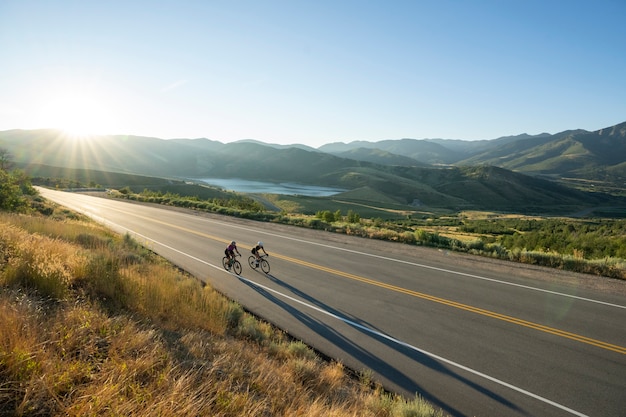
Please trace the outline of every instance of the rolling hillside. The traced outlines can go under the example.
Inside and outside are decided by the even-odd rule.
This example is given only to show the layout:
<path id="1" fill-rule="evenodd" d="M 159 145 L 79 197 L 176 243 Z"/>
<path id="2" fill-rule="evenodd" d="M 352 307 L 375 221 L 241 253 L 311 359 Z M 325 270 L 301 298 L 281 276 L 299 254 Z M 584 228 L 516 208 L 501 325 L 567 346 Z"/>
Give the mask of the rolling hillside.
<path id="1" fill-rule="evenodd" d="M 570 130 L 551 135 L 545 133 L 533 136 L 525 134 L 500 138 L 492 140 L 470 141 L 435 139 L 417 140 L 413 139 L 387 140 L 376 142 L 357 141 L 349 143 L 334 143 L 322 146 L 318 149 L 337 155 L 347 155 L 349 151 L 355 159 L 366 159 L 371 162 L 382 163 L 386 160 L 393 160 L 387 155 L 376 160 L 374 149 L 404 157 L 395 161 L 399 165 L 411 166 L 411 162 L 404 159 L 409 156 L 415 163 L 444 164 L 460 166 L 491 165 L 526 174 L 548 176 L 555 178 L 601 181 L 613 187 L 626 188 L 626 122 L 620 124 L 591 132 L 583 130 Z M 356 150 L 364 148 L 372 150 L 365 156 Z"/>
<path id="2" fill-rule="evenodd" d="M 427 164 L 407 156 L 396 154 L 376 148 L 364 148 L 356 148 L 341 152 L 334 152 L 331 154 L 344 158 L 351 159 L 385 165 L 419 166 L 426 166 Z"/>
<path id="3" fill-rule="evenodd" d="M 102 136 L 79 140 L 72 139 L 52 130 L 16 130 L 0 132 L 0 148 L 7 149 L 18 163 L 31 175 L 40 175 L 43 165 L 49 173 L 52 167 L 72 169 L 75 177 L 89 178 L 88 172 L 103 186 L 120 186 L 120 176 L 101 173 L 120 173 L 145 177 L 128 181 L 128 185 L 149 184 L 147 177 L 161 177 L 162 185 L 186 179 L 216 177 L 321 185 L 361 191 L 345 194 L 345 198 L 358 195 L 362 200 L 366 190 L 379 199 L 386 199 L 408 207 L 425 207 L 522 211 L 571 210 L 586 206 L 618 204 L 620 199 L 599 193 L 586 193 L 521 173 L 525 170 L 532 173 L 560 175 L 583 174 L 587 169 L 596 176 L 601 162 L 605 161 L 604 172 L 622 172 L 625 166 L 617 155 L 624 150 L 624 124 L 601 132 L 571 131 L 556 135 L 521 136 L 496 139 L 490 149 L 485 142 L 476 144 L 473 151 L 482 150 L 470 158 L 458 160 L 460 156 L 471 152 L 470 148 L 461 149 L 460 144 L 455 143 L 457 150 L 444 156 L 445 145 L 407 139 L 399 141 L 382 141 L 389 150 L 360 146 L 351 150 L 348 145 L 333 147 L 341 156 L 297 146 L 274 146 L 252 141 L 243 141 L 226 144 L 206 139 L 176 139 L 172 140 L 127 136 Z M 443 166 L 430 166 L 413 160 L 421 151 L 447 163 Z M 459 166 L 446 164 L 455 161 Z M 60 175 L 71 175 L 60 170 Z"/>
<path id="4" fill-rule="evenodd" d="M 70 138 L 55 130 L 12 130 L 0 132 L 0 148 L 8 149 L 13 155 L 16 162 L 27 164 L 36 164 L 71 168 L 88 169 L 153 176 L 177 176 L 194 175 L 204 161 L 198 157 L 224 145 L 207 139 L 187 140 L 171 140 L 123 135 L 97 136 L 81 139 Z"/>
<path id="5" fill-rule="evenodd" d="M 321 146 L 318 150 L 337 155 L 345 155 L 358 149 L 366 149 L 383 151 L 390 154 L 401 156 L 412 159 L 414 164 L 451 164 L 463 158 L 469 154 L 452 149 L 442 144 L 426 140 L 403 139 L 397 140 L 385 140 L 377 142 L 355 141 L 348 144 L 342 143 L 333 143 Z M 385 161 L 381 159 L 374 162 L 381 163 Z M 401 165 L 411 165 L 410 161 Z"/>
<path id="6" fill-rule="evenodd" d="M 620 199 L 599 193 L 587 193 L 563 186 L 551 181 L 533 177 L 492 166 L 465 167 L 434 168 L 406 167 L 389 167 L 385 170 L 357 169 L 345 169 L 331 175 L 338 175 L 340 186 L 351 189 L 367 186 L 400 202 L 416 207 L 435 207 L 459 210 L 465 209 L 500 210 L 516 212 L 535 212 L 548 211 L 553 212 L 574 210 L 578 207 L 617 203 Z"/>
<path id="7" fill-rule="evenodd" d="M 592 174 L 595 169 L 608 169 L 622 163 L 626 160 L 626 122 L 619 125 L 593 132 L 581 131 L 566 131 L 548 138 L 521 140 L 474 156 L 459 162 L 467 164 L 485 163 L 523 172 L 549 174 L 555 174 L 563 176 L 576 176 Z"/>

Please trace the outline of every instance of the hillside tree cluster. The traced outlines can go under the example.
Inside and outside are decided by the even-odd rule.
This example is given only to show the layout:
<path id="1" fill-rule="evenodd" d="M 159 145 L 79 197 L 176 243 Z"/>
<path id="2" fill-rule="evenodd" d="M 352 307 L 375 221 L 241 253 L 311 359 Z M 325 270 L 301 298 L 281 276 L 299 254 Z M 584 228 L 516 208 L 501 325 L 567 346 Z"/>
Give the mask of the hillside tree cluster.
<path id="1" fill-rule="evenodd" d="M 0 210 L 7 211 L 13 211 L 20 212 L 27 211 L 30 206 L 29 199 L 25 196 L 32 196 L 36 194 L 36 190 L 32 186 L 29 178 L 23 171 L 14 168 L 13 157 L 9 151 L 5 149 L 0 149 Z"/>

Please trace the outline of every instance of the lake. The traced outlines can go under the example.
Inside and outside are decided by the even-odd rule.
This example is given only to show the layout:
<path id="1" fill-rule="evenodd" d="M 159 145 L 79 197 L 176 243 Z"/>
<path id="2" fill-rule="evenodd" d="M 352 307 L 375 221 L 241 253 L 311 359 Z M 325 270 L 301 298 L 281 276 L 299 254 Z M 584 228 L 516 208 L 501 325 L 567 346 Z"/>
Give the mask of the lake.
<path id="1" fill-rule="evenodd" d="M 276 183 L 230 178 L 231 179 L 215 178 L 198 178 L 197 181 L 201 181 L 211 185 L 217 186 L 227 190 L 244 193 L 264 193 L 292 195 L 315 196 L 321 197 L 334 195 L 348 190 L 343 189 L 299 184 L 295 183 Z"/>

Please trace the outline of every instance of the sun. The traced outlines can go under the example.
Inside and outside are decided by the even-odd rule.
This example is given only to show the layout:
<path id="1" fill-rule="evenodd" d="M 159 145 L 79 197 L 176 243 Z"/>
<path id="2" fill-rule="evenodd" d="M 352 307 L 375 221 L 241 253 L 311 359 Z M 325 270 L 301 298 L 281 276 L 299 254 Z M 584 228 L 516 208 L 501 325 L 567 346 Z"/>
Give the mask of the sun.
<path id="1" fill-rule="evenodd" d="M 44 110 L 44 115 L 46 126 L 58 129 L 68 136 L 76 138 L 84 138 L 95 135 L 111 134 L 113 127 L 113 116 L 111 111 L 103 100 L 99 100 L 97 97 L 75 93 L 64 93 L 50 100 Z"/>

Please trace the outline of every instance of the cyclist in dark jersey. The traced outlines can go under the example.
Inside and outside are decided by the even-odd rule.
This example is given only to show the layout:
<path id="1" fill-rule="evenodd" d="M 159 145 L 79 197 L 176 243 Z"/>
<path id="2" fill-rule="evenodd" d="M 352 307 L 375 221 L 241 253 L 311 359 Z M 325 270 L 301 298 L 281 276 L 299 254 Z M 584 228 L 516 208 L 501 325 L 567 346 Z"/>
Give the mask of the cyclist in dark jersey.
<path id="1" fill-rule="evenodd" d="M 258 267 L 261 259 L 260 252 L 261 249 L 265 255 L 269 256 L 265 250 L 264 247 L 263 242 L 259 241 L 256 246 L 252 248 L 251 252 L 255 255 L 256 259 L 256 266 Z"/>

